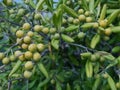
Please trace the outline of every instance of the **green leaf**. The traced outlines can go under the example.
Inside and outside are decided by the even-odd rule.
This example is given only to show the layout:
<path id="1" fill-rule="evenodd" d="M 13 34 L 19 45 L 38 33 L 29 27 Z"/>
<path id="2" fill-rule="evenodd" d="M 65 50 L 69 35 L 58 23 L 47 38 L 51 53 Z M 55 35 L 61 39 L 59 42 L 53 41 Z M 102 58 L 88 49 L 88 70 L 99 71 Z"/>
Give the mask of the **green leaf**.
<path id="1" fill-rule="evenodd" d="M 57 51 L 59 48 L 59 40 L 52 39 L 51 44 Z"/>
<path id="2" fill-rule="evenodd" d="M 38 4 L 36 6 L 36 11 L 40 10 L 44 7 L 43 6 L 45 0 L 39 0 Z"/>

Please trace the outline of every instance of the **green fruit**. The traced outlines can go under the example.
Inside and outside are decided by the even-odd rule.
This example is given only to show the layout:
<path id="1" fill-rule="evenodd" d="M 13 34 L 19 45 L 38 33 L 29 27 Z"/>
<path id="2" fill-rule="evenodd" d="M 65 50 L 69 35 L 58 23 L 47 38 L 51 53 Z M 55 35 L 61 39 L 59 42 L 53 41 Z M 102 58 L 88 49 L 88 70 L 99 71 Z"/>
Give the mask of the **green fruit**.
<path id="1" fill-rule="evenodd" d="M 78 36 L 79 39 L 83 39 L 85 37 L 85 33 L 83 32 L 79 32 L 77 36 Z"/>
<path id="2" fill-rule="evenodd" d="M 112 53 L 116 53 L 120 52 L 120 46 L 116 46 L 112 49 Z"/>
<path id="3" fill-rule="evenodd" d="M 32 52 L 34 52 L 38 49 L 37 48 L 36 44 L 31 44 L 28 46 L 28 50 Z"/>
<path id="4" fill-rule="evenodd" d="M 31 70 L 33 68 L 33 64 L 32 61 L 27 61 L 25 64 L 25 69 L 27 70 Z"/>
<path id="5" fill-rule="evenodd" d="M 25 72 L 24 70 L 24 74 L 23 74 L 26 79 L 28 79 L 32 76 L 32 72 L 26 70 Z"/>
<path id="6" fill-rule="evenodd" d="M 22 30 L 18 30 L 16 33 L 17 38 L 20 38 L 24 36 L 24 32 Z"/>
<path id="7" fill-rule="evenodd" d="M 56 28 L 50 28 L 50 33 L 53 34 L 56 32 Z"/>
<path id="8" fill-rule="evenodd" d="M 34 31 L 39 32 L 43 29 L 43 26 L 37 25 L 34 26 Z"/>
<path id="9" fill-rule="evenodd" d="M 30 51 L 26 51 L 25 54 L 24 54 L 26 59 L 32 59 L 33 55 Z"/>
<path id="10" fill-rule="evenodd" d="M 24 43 L 30 43 L 31 42 L 31 38 L 29 36 L 25 36 L 23 39 Z"/>
<path id="11" fill-rule="evenodd" d="M 33 59 L 34 61 L 38 61 L 42 58 L 41 57 L 40 53 L 37 52 L 33 54 Z"/>
<path id="12" fill-rule="evenodd" d="M 8 57 L 6 57 L 2 59 L 2 63 L 6 65 L 6 63 L 7 65 L 10 61 Z"/>
<path id="13" fill-rule="evenodd" d="M 23 25 L 23 29 L 26 30 L 30 30 L 31 26 L 29 23 L 24 23 Z"/>
<path id="14" fill-rule="evenodd" d="M 5 56 L 5 54 L 1 52 L 0 53 L 0 60 L 2 60 Z"/>
<path id="15" fill-rule="evenodd" d="M 39 20 L 41 17 L 40 13 L 35 13 L 34 18 L 34 19 Z"/>
<path id="16" fill-rule="evenodd" d="M 37 47 L 38 51 L 42 52 L 45 48 L 44 44 L 40 43 L 41 44 L 37 44 Z"/>
<path id="17" fill-rule="evenodd" d="M 16 59 L 15 55 L 12 55 L 8 58 L 10 58 L 10 61 L 15 61 Z"/>
<path id="18" fill-rule="evenodd" d="M 23 16 L 25 13 L 25 11 L 22 7 L 20 10 L 19 8 L 17 15 L 19 16 Z"/>

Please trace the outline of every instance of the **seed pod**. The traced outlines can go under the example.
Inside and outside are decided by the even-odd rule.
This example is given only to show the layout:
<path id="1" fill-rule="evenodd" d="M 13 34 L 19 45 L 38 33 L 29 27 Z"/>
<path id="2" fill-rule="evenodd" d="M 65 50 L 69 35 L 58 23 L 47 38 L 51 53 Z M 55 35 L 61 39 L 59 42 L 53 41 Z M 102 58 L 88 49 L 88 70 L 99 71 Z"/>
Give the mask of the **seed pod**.
<path id="1" fill-rule="evenodd" d="M 116 27 L 112 27 L 110 28 L 113 33 L 119 33 L 120 31 L 120 26 L 114 26 Z"/>
<path id="2" fill-rule="evenodd" d="M 71 25 L 65 29 L 65 32 L 69 32 L 76 31 L 77 30 L 79 26 L 73 25 Z"/>
<path id="3" fill-rule="evenodd" d="M 91 44 L 90 42 L 90 47 L 94 49 L 99 42 L 100 40 L 100 36 L 101 35 L 97 34 L 92 38 Z"/>
<path id="4" fill-rule="evenodd" d="M 59 48 L 59 40 L 52 39 L 51 44 L 57 51 Z"/>
<path id="5" fill-rule="evenodd" d="M 95 81 L 93 86 L 92 89 L 93 90 L 98 90 L 98 86 L 100 85 L 101 79 L 99 76 Z"/>
<path id="6" fill-rule="evenodd" d="M 86 23 L 82 25 L 81 28 L 86 29 L 92 28 L 94 24 L 95 23 Z"/>
<path id="7" fill-rule="evenodd" d="M 61 35 L 63 40 L 70 43 L 74 42 L 74 39 L 73 39 L 67 35 L 63 34 Z"/>
<path id="8" fill-rule="evenodd" d="M 82 53 L 80 54 L 81 58 L 85 59 L 83 58 L 87 59 L 85 58 L 90 58 L 92 54 L 90 53 L 92 52 L 84 52 L 86 53 Z"/>

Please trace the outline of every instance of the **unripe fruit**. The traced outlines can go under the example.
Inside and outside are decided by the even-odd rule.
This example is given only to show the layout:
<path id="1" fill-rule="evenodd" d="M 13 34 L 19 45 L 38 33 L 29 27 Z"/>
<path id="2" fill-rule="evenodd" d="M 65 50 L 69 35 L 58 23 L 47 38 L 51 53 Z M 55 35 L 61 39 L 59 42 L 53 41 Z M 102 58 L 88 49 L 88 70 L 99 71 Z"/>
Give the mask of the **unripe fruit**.
<path id="1" fill-rule="evenodd" d="M 74 19 L 73 17 L 69 17 L 68 20 L 68 22 L 72 23 Z"/>
<path id="2" fill-rule="evenodd" d="M 91 59 L 89 60 L 93 61 L 96 61 L 97 60 L 96 55 L 92 54 L 94 55 L 91 55 Z"/>
<path id="3" fill-rule="evenodd" d="M 35 35 L 34 34 L 32 31 L 29 31 L 27 34 L 27 36 L 31 37 Z"/>
<path id="4" fill-rule="evenodd" d="M 9 12 L 11 14 L 13 14 L 15 12 L 14 9 L 10 9 Z"/>
<path id="5" fill-rule="evenodd" d="M 109 36 L 105 36 L 102 38 L 106 41 L 110 40 L 110 37 Z"/>
<path id="6" fill-rule="evenodd" d="M 8 64 L 10 60 L 8 59 L 10 58 L 6 57 L 4 59 L 3 57 L 2 63 L 6 65 L 7 64 Z"/>
<path id="7" fill-rule="evenodd" d="M 55 39 L 59 39 L 60 35 L 59 33 L 55 33 L 54 38 Z"/>
<path id="8" fill-rule="evenodd" d="M 110 35 L 111 35 L 112 32 L 110 28 L 105 29 L 105 33 L 104 31 L 105 35 L 109 36 Z"/>
<path id="9" fill-rule="evenodd" d="M 43 33 L 47 34 L 49 31 L 49 29 L 47 28 L 43 28 L 42 31 Z"/>
<path id="10" fill-rule="evenodd" d="M 25 36 L 23 39 L 24 43 L 30 43 L 31 42 L 31 38 L 29 36 Z"/>
<path id="11" fill-rule="evenodd" d="M 79 9 L 78 12 L 78 14 L 83 14 L 84 12 L 84 10 L 83 9 Z"/>
<path id="12" fill-rule="evenodd" d="M 69 5 L 71 4 L 71 1 L 67 1 L 66 4 Z"/>
<path id="13" fill-rule="evenodd" d="M 34 31 L 39 32 L 43 29 L 43 26 L 37 25 L 34 26 Z"/>
<path id="14" fill-rule="evenodd" d="M 24 23 L 23 26 L 24 31 L 25 30 L 29 30 L 31 27 L 29 23 Z"/>
<path id="15" fill-rule="evenodd" d="M 85 15 L 79 15 L 78 19 L 80 20 L 78 21 L 85 21 L 86 18 Z"/>
<path id="16" fill-rule="evenodd" d="M 99 25 L 96 21 L 93 25 L 93 28 L 98 28 Z"/>
<path id="17" fill-rule="evenodd" d="M 0 60 L 2 60 L 5 56 L 5 54 L 1 52 L 0 53 Z"/>
<path id="18" fill-rule="evenodd" d="M 37 44 L 37 48 L 39 52 L 40 50 L 40 52 L 44 50 L 45 48 L 44 44 L 40 43 L 41 44 Z"/>
<path id="19" fill-rule="evenodd" d="M 88 12 L 87 10 L 84 14 L 86 15 L 84 16 L 89 16 L 90 14 L 89 10 Z"/>
<path id="20" fill-rule="evenodd" d="M 117 88 L 120 89 L 120 82 L 117 82 L 116 85 Z"/>
<path id="21" fill-rule="evenodd" d="M 33 64 L 32 61 L 27 61 L 25 64 L 25 69 L 27 70 L 31 70 L 33 68 Z"/>
<path id="22" fill-rule="evenodd" d="M 22 39 L 18 38 L 17 37 L 16 41 L 19 45 L 20 44 L 22 43 Z"/>
<path id="23" fill-rule="evenodd" d="M 20 16 L 24 15 L 25 11 L 24 9 L 19 9 L 17 15 Z"/>
<path id="24" fill-rule="evenodd" d="M 23 43 L 21 46 L 23 49 L 27 49 L 28 48 L 28 44 Z"/>
<path id="25" fill-rule="evenodd" d="M 79 39 L 81 39 L 85 37 L 85 33 L 81 32 L 79 32 L 77 36 L 78 36 Z"/>
<path id="26" fill-rule="evenodd" d="M 108 78 L 108 74 L 107 73 L 103 73 L 102 75 L 105 79 Z"/>
<path id="27" fill-rule="evenodd" d="M 26 59 L 31 59 L 33 55 L 30 51 L 26 51 L 25 54 L 24 54 Z"/>
<path id="28" fill-rule="evenodd" d="M 67 21 L 64 17 L 62 20 L 63 25 L 64 24 L 68 22 Z"/>
<path id="29" fill-rule="evenodd" d="M 25 72 L 24 70 L 24 76 L 27 80 L 28 79 L 32 76 L 32 72 L 26 70 Z"/>
<path id="30" fill-rule="evenodd" d="M 105 20 L 101 20 L 100 22 L 99 20 L 99 25 L 104 28 L 107 26 L 107 21 Z"/>
<path id="31" fill-rule="evenodd" d="M 8 58 L 10 58 L 10 61 L 15 61 L 16 59 L 15 55 L 12 55 Z"/>
<path id="32" fill-rule="evenodd" d="M 21 55 L 17 58 L 22 61 L 26 60 L 25 59 L 25 58 L 24 54 Z"/>
<path id="33" fill-rule="evenodd" d="M 56 32 L 56 28 L 50 28 L 50 33 L 53 34 Z"/>
<path id="34" fill-rule="evenodd" d="M 32 52 L 36 51 L 37 49 L 37 48 L 36 44 L 31 44 L 28 46 L 28 50 Z"/>
<path id="35" fill-rule="evenodd" d="M 24 36 L 24 32 L 22 30 L 18 30 L 16 33 L 17 38 L 20 38 Z"/>
<path id="36" fill-rule="evenodd" d="M 13 5 L 13 0 L 7 0 L 7 3 L 5 3 L 9 6 Z"/>
<path id="37" fill-rule="evenodd" d="M 17 57 L 23 54 L 22 53 L 21 51 L 15 51 L 14 55 L 16 56 L 14 57 Z"/>
<path id="38" fill-rule="evenodd" d="M 87 23 L 92 22 L 93 18 L 92 20 L 92 17 L 86 17 L 86 21 Z"/>
<path id="39" fill-rule="evenodd" d="M 34 16 L 34 19 L 39 20 L 41 17 L 42 16 L 38 13 L 37 12 Z"/>
<path id="40" fill-rule="evenodd" d="M 35 61 L 39 61 L 41 57 L 40 53 L 37 52 L 33 54 L 33 60 Z"/>
<path id="41" fill-rule="evenodd" d="M 73 22 L 73 24 L 79 24 L 79 19 L 74 19 Z"/>

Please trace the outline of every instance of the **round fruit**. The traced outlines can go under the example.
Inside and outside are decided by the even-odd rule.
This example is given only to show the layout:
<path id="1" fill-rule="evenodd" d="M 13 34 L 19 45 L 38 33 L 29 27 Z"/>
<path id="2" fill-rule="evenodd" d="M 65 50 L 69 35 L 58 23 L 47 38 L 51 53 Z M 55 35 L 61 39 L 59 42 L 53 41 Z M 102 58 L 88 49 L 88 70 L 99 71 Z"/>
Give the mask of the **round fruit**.
<path id="1" fill-rule="evenodd" d="M 107 26 L 107 20 L 101 20 L 100 22 L 99 20 L 99 25 L 104 28 Z"/>
<path id="2" fill-rule="evenodd" d="M 55 33 L 54 37 L 53 35 L 54 39 L 59 39 L 60 35 L 59 33 Z"/>
<path id="3" fill-rule="evenodd" d="M 25 64 L 25 69 L 28 70 L 29 70 L 33 68 L 33 64 L 32 61 L 27 61 Z"/>
<path id="4" fill-rule="evenodd" d="M 86 17 L 86 21 L 87 23 L 92 22 L 93 18 L 92 20 L 92 17 Z"/>
<path id="5" fill-rule="evenodd" d="M 110 35 L 111 35 L 112 32 L 110 28 L 105 29 L 105 33 L 104 31 L 105 35 L 109 36 Z"/>
<path id="6" fill-rule="evenodd" d="M 31 44 L 28 46 L 28 50 L 32 52 L 36 51 L 37 49 L 37 48 L 36 44 Z"/>
<path id="7" fill-rule="evenodd" d="M 96 61 L 97 60 L 96 55 L 92 54 L 94 55 L 91 55 L 91 61 Z"/>
<path id="8" fill-rule="evenodd" d="M 21 55 L 17 58 L 22 61 L 26 60 L 25 59 L 25 58 L 24 54 Z"/>
<path id="9" fill-rule="evenodd" d="M 32 52 L 28 51 L 26 51 L 25 54 L 24 54 L 26 59 L 31 59 L 33 55 Z"/>
<path id="10" fill-rule="evenodd" d="M 35 61 L 39 61 L 41 57 L 40 53 L 37 52 L 33 54 L 33 60 Z"/>
<path id="11" fill-rule="evenodd" d="M 19 45 L 20 44 L 22 43 L 22 39 L 18 38 L 17 37 L 16 41 Z"/>
<path id="12" fill-rule="evenodd" d="M 56 28 L 50 28 L 50 33 L 53 34 L 56 32 Z"/>
<path id="13" fill-rule="evenodd" d="M 73 22 L 73 24 L 79 24 L 79 19 L 74 19 Z"/>
<path id="14" fill-rule="evenodd" d="M 85 33 L 81 32 L 79 32 L 77 36 L 78 36 L 79 39 L 81 39 L 85 37 Z"/>
<path id="15" fill-rule="evenodd" d="M 13 5 L 13 0 L 7 0 L 7 3 L 5 3 L 9 6 Z"/>
<path id="16" fill-rule="evenodd" d="M 71 4 L 71 1 L 67 1 L 66 4 L 69 5 Z"/>
<path id="17" fill-rule="evenodd" d="M 2 60 L 5 56 L 5 54 L 1 52 L 0 53 L 0 60 Z"/>
<path id="18" fill-rule="evenodd" d="M 34 31 L 38 32 L 42 30 L 43 28 L 43 26 L 37 25 L 34 26 Z"/>
<path id="19" fill-rule="evenodd" d="M 25 11 L 22 7 L 20 10 L 19 8 L 17 15 L 20 16 L 24 15 Z"/>
<path id="20" fill-rule="evenodd" d="M 53 78 L 50 82 L 51 84 L 55 84 L 55 80 Z"/>
<path id="21" fill-rule="evenodd" d="M 27 34 L 27 36 L 31 37 L 35 34 L 31 31 L 29 31 Z"/>
<path id="22" fill-rule="evenodd" d="M 78 12 L 78 14 L 83 14 L 84 12 L 84 10 L 83 9 L 79 9 Z"/>
<path id="23" fill-rule="evenodd" d="M 47 34 L 49 31 L 49 29 L 47 28 L 43 28 L 42 31 L 43 33 Z"/>
<path id="24" fill-rule="evenodd" d="M 8 58 L 10 58 L 10 61 L 15 61 L 16 59 L 15 55 L 12 55 Z"/>
<path id="25" fill-rule="evenodd" d="M 39 52 L 40 50 L 40 52 L 44 50 L 45 48 L 44 44 L 40 43 L 41 44 L 37 44 L 37 48 Z"/>
<path id="26" fill-rule="evenodd" d="M 29 23 L 24 23 L 23 26 L 24 31 L 25 30 L 29 30 L 31 27 Z"/>
<path id="27" fill-rule="evenodd" d="M 105 36 L 102 38 L 106 41 L 110 40 L 110 37 L 109 36 Z"/>
<path id="28" fill-rule="evenodd" d="M 14 57 L 17 57 L 21 55 L 23 53 L 20 51 L 15 51 L 14 55 L 16 56 Z"/>
<path id="29" fill-rule="evenodd" d="M 64 17 L 62 20 L 63 25 L 64 24 L 68 22 L 67 21 Z"/>
<path id="30" fill-rule="evenodd" d="M 25 72 L 24 70 L 24 76 L 27 80 L 28 79 L 32 76 L 32 72 L 26 70 Z"/>
<path id="31" fill-rule="evenodd" d="M 8 59 L 10 58 L 7 57 L 3 58 L 2 63 L 4 64 L 8 64 L 10 60 Z"/>
<path id="32" fill-rule="evenodd" d="M 68 20 L 68 22 L 72 23 L 74 19 L 73 17 L 69 17 Z"/>
<path id="33" fill-rule="evenodd" d="M 84 16 L 89 16 L 90 14 L 89 10 L 88 12 L 87 10 L 84 14 L 86 15 Z"/>
<path id="34" fill-rule="evenodd" d="M 20 46 L 24 49 L 27 49 L 28 48 L 28 44 L 24 43 Z"/>
<path id="35" fill-rule="evenodd" d="M 22 30 L 18 30 L 16 33 L 17 38 L 20 38 L 24 36 L 24 32 Z"/>
<path id="36" fill-rule="evenodd" d="M 98 28 L 99 25 L 96 21 L 93 25 L 93 28 Z"/>
<path id="37" fill-rule="evenodd" d="M 117 88 L 120 88 L 120 82 L 117 82 L 116 85 Z"/>
<path id="38" fill-rule="evenodd" d="M 39 20 L 41 17 L 42 16 L 38 13 L 37 12 L 34 16 L 34 19 Z"/>
<path id="39" fill-rule="evenodd" d="M 102 75 L 104 78 L 108 78 L 108 74 L 107 73 L 103 73 Z"/>
<path id="40" fill-rule="evenodd" d="M 105 60 L 105 59 L 102 55 L 100 58 L 100 62 L 104 62 Z"/>
<path id="41" fill-rule="evenodd" d="M 78 21 L 85 21 L 86 18 L 85 15 L 81 14 L 83 15 L 79 15 L 78 19 L 80 20 Z"/>
<path id="42" fill-rule="evenodd" d="M 23 39 L 24 43 L 30 43 L 31 42 L 31 38 L 29 36 L 25 36 Z"/>
<path id="43" fill-rule="evenodd" d="M 10 9 L 9 12 L 11 14 L 13 14 L 15 12 L 14 9 Z"/>

